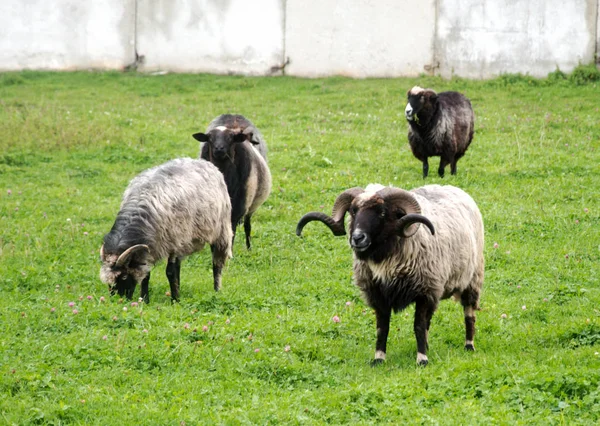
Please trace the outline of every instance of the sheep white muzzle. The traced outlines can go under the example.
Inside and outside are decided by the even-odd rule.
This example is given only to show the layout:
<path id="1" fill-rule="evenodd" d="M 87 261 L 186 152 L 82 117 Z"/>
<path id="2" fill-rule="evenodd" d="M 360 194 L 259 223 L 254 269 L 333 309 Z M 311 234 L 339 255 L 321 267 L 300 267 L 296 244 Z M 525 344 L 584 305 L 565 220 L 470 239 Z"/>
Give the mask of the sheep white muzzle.
<path id="1" fill-rule="evenodd" d="M 405 110 L 405 116 L 407 120 L 411 121 L 414 119 L 413 110 L 413 109 L 410 103 L 407 103 Z"/>

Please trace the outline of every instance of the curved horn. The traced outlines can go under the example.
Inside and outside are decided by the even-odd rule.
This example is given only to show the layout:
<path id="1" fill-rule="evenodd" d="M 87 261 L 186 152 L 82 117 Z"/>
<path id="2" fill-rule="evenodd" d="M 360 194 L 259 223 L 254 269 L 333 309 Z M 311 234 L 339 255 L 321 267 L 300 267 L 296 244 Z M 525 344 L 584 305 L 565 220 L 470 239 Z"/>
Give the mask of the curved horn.
<path id="1" fill-rule="evenodd" d="M 433 225 L 431 221 L 426 217 L 422 215 L 418 214 L 411 213 L 404 216 L 398 221 L 397 228 L 398 234 L 403 237 L 407 238 L 412 236 L 417 232 L 418 227 L 416 226 L 411 229 L 411 226 L 416 223 L 421 223 L 427 226 L 430 231 L 432 235 L 435 235 L 435 230 Z"/>
<path id="2" fill-rule="evenodd" d="M 421 213 L 421 208 L 414 196 L 410 192 L 403 189 L 391 187 L 387 187 L 377 192 L 383 198 L 386 203 L 397 204 L 408 214 L 415 213 Z"/>
<path id="3" fill-rule="evenodd" d="M 407 214 L 399 220 L 397 227 L 399 235 L 406 238 L 413 236 L 417 231 L 419 227 L 418 223 L 424 223 L 434 234 L 434 229 L 431 223 L 426 217 L 421 215 L 421 209 L 418 202 L 412 193 L 403 189 L 391 187 L 387 187 L 377 192 L 387 204 L 395 204 Z"/>
<path id="4" fill-rule="evenodd" d="M 128 258 L 129 260 L 130 256 L 141 250 L 145 250 L 149 252 L 149 248 L 147 245 L 143 244 L 138 244 L 129 248 L 122 253 L 118 258 L 115 264 L 116 267 L 120 267 L 128 263 Z"/>
<path id="5" fill-rule="evenodd" d="M 104 260 L 104 245 L 103 243 L 100 249 L 100 254 L 101 260 Z"/>
<path id="6" fill-rule="evenodd" d="M 322 212 L 310 212 L 303 216 L 298 223 L 296 230 L 296 234 L 300 237 L 303 227 L 310 222 L 316 220 L 320 221 L 327 225 L 335 236 L 342 236 L 346 234 L 344 223 L 345 214 L 348 210 L 354 198 L 358 195 L 365 191 L 359 187 L 354 187 L 342 192 L 335 200 L 331 218 Z"/>
<path id="7" fill-rule="evenodd" d="M 308 223 L 315 220 L 320 221 L 327 225 L 334 235 L 335 236 L 342 236 L 346 234 L 346 232 L 343 223 L 336 222 L 332 218 L 321 212 L 311 212 L 306 214 L 302 217 L 298 223 L 296 230 L 296 235 L 301 236 L 302 228 Z"/>

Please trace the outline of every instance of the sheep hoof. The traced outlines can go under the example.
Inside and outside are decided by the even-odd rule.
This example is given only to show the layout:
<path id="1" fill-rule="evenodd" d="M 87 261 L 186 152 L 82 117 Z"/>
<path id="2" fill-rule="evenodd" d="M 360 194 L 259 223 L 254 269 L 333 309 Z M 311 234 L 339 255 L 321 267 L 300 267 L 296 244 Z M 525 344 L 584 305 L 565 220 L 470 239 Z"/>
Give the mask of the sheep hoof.
<path id="1" fill-rule="evenodd" d="M 422 359 L 424 360 L 419 360 L 417 363 L 418 366 L 420 367 L 424 367 L 428 365 L 428 360 L 426 359 Z"/>
<path id="2" fill-rule="evenodd" d="M 373 367 L 376 367 L 383 364 L 385 361 L 386 360 L 382 359 L 376 358 L 378 359 L 373 359 L 370 364 L 372 368 Z"/>
<path id="3" fill-rule="evenodd" d="M 465 346 L 465 350 L 470 351 L 475 351 L 475 349 L 473 345 L 474 344 L 466 344 Z"/>

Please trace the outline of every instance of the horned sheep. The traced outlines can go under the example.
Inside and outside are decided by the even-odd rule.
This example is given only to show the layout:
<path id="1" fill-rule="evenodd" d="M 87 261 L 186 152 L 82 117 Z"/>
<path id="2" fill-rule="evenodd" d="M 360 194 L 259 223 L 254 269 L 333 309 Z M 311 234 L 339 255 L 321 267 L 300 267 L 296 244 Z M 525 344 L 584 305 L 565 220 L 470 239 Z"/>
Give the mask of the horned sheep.
<path id="1" fill-rule="evenodd" d="M 124 193 L 118 214 L 110 232 L 104 236 L 101 252 L 102 265 L 100 271 L 100 279 L 109 286 L 110 292 L 131 298 L 137 284 L 141 283 L 141 297 L 145 302 L 149 301 L 149 279 L 153 265 L 161 259 L 168 258 L 166 272 L 173 300 L 179 300 L 180 280 L 180 266 L 183 258 L 202 249 L 207 242 L 211 246 L 212 254 L 214 289 L 219 291 L 222 271 L 227 259 L 231 257 L 232 230 L 230 222 L 231 206 L 223 176 L 216 167 L 207 161 L 181 158 L 144 171 L 132 180 Z"/>
<path id="2" fill-rule="evenodd" d="M 423 163 L 423 178 L 427 177 L 429 169 L 428 158 L 434 156 L 440 156 L 440 162 L 438 170 L 439 177 L 443 177 L 445 167 L 450 164 L 452 176 L 456 174 L 457 161 L 463 157 L 473 138 L 474 132 L 474 113 L 470 101 L 461 93 L 450 91 L 437 94 L 434 90 L 415 86 L 407 92 L 408 102 L 405 109 L 405 115 L 409 124 L 408 133 L 408 139 L 413 155 Z"/>
<path id="3" fill-rule="evenodd" d="M 300 235 L 305 225 L 311 221 L 321 221 L 337 236 L 345 235 L 344 216 L 349 211 L 349 242 L 353 252 L 354 283 L 359 287 L 366 301 L 376 313 L 377 333 L 375 357 L 372 363 L 377 364 L 385 360 L 391 313 L 400 311 L 415 302 L 414 331 L 417 343 L 417 364 L 427 365 L 428 334 L 432 316 L 441 300 L 452 296 L 463 305 L 466 331 L 465 349 L 474 351 L 475 313 L 478 308 L 484 275 L 484 228 L 481 214 L 473 199 L 465 192 L 453 186 L 428 185 L 408 191 L 399 188 L 370 185 L 364 189 L 357 187 L 342 192 L 335 201 L 331 218 L 322 212 L 306 213 L 298 223 L 296 233 Z"/>
<path id="4" fill-rule="evenodd" d="M 250 121 L 241 115 L 224 114 L 215 118 L 209 125 L 205 133 L 196 133 L 192 136 L 202 143 L 200 157 L 213 163 L 223 173 L 232 204 L 232 210 L 231 221 L 234 239 L 238 224 L 243 220 L 246 239 L 246 248 L 251 249 L 251 217 L 268 197 L 271 189 L 271 176 L 267 161 L 267 149 L 265 140 L 259 131 Z"/>

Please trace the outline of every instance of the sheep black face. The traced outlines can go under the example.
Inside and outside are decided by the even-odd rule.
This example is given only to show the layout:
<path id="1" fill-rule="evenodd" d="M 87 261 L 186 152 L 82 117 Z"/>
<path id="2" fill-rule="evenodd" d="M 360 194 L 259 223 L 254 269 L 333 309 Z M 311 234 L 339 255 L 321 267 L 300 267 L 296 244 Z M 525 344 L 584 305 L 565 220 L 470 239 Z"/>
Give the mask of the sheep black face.
<path id="1" fill-rule="evenodd" d="M 247 140 L 254 144 L 259 144 L 253 140 L 252 128 L 248 127 L 242 132 L 235 129 L 230 129 L 224 126 L 219 126 L 207 133 L 196 133 L 192 135 L 198 141 L 207 143 L 209 147 L 209 158 L 211 162 L 222 162 L 228 159 L 233 162 L 235 148 L 235 144 L 242 143 Z"/>
<path id="2" fill-rule="evenodd" d="M 107 284 L 111 295 L 117 294 L 126 298 L 131 299 L 138 282 L 142 282 L 142 297 L 147 303 L 148 299 L 148 292 L 149 268 L 145 258 L 148 253 L 148 246 L 144 245 L 136 245 L 126 250 L 119 255 L 108 253 L 104 253 L 104 247 L 103 245 L 100 252 L 102 264 L 100 272 L 100 277 L 101 281 Z"/>
<path id="3" fill-rule="evenodd" d="M 430 89 L 423 89 L 417 86 L 416 86 L 407 92 L 408 102 L 405 109 L 405 116 L 408 121 L 413 121 L 418 125 L 426 125 L 428 120 L 430 119 L 437 104 L 437 93 Z"/>

